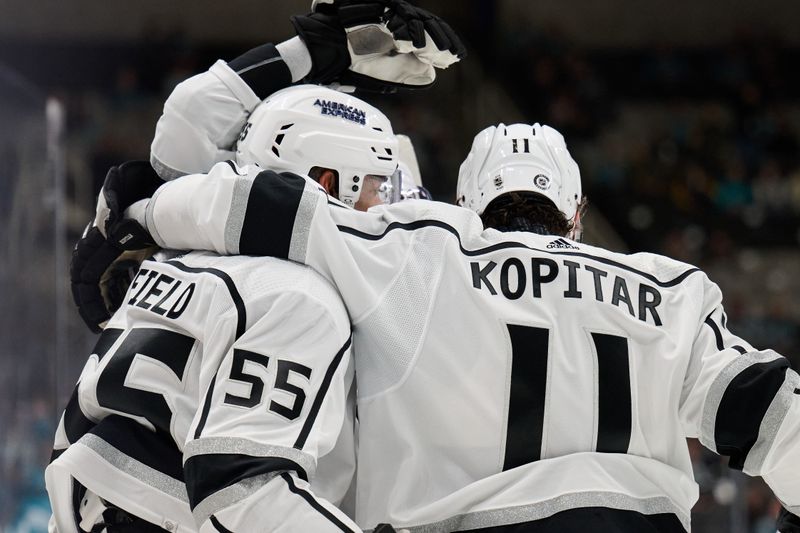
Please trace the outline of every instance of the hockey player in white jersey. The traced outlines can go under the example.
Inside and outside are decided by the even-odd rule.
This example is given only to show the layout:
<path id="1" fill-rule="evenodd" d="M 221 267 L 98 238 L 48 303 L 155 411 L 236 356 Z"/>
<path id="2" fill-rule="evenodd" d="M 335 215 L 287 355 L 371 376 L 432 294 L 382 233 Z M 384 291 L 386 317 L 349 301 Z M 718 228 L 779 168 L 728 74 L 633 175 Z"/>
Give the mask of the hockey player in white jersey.
<path id="1" fill-rule="evenodd" d="M 435 76 L 435 68 L 444 68 L 465 54 L 457 36 L 437 17 L 398 0 L 373 2 L 347 2 L 349 15 L 359 21 L 355 27 L 339 19 L 335 4 L 293 21 L 303 39 L 282 43 L 283 57 L 270 44 L 254 49 L 230 63 L 218 62 L 205 77 L 209 87 L 203 86 L 203 76 L 187 81 L 188 91 L 177 90 L 167 105 L 159 126 L 151 161 L 165 180 L 197 169 L 198 162 L 217 161 L 232 157 L 234 142 L 239 147 L 235 158 L 240 162 L 254 162 L 314 175 L 327 192 L 339 197 L 344 204 L 364 209 L 386 198 L 392 189 L 376 174 L 361 172 L 365 158 L 377 173 L 394 170 L 396 148 L 389 124 L 373 120 L 370 106 L 352 105 L 355 99 L 329 91 L 307 89 L 318 114 L 362 124 L 375 141 L 368 156 L 353 149 L 351 137 L 332 150 L 323 128 L 314 128 L 291 119 L 308 117 L 274 113 L 275 102 L 291 100 L 299 90 L 272 96 L 273 113 L 266 113 L 264 105 L 251 114 L 262 96 L 303 77 L 319 80 L 336 74 L 340 80 L 375 89 L 430 84 Z M 98 486 L 95 478 L 81 474 L 81 478 L 106 497 L 110 491 L 116 504 L 87 497 L 92 509 L 83 509 L 86 518 L 75 512 L 68 481 L 82 466 L 75 459 L 83 444 L 75 430 L 59 436 L 58 451 L 70 443 L 74 444 L 49 469 L 55 506 L 60 510 L 61 530 L 70 530 L 81 520 L 85 527 L 107 521 L 108 531 L 141 530 L 156 522 L 167 528 L 185 530 L 189 502 L 200 524 L 222 530 L 225 517 L 233 531 L 321 529 L 333 526 L 348 531 L 355 527 L 330 510 L 325 500 L 337 503 L 351 464 L 341 464 L 341 444 L 321 460 L 313 487 L 318 498 L 304 491 L 303 482 L 282 474 L 291 488 L 320 512 L 302 521 L 302 502 L 287 513 L 282 507 L 283 500 L 264 508 L 271 518 L 264 521 L 251 507 L 264 500 L 262 491 L 231 508 L 225 506 L 258 485 L 259 479 L 243 475 L 238 484 L 191 500 L 177 496 L 180 483 L 172 480 L 170 495 L 159 494 L 159 487 L 143 501 L 162 501 L 152 509 L 127 501 L 124 494 L 143 493 L 127 486 Z M 80 264 L 73 264 L 73 293 L 83 318 L 94 329 L 100 329 L 109 316 L 96 285 L 104 268 L 123 248 L 124 242 L 106 243 L 84 239 Z M 380 30 L 393 36 L 396 45 L 406 49 L 407 59 L 391 54 L 392 60 L 383 67 L 380 54 L 351 54 L 348 79 L 340 70 L 348 67 L 340 51 L 334 51 L 335 61 L 331 61 L 330 33 L 363 30 L 370 16 L 386 12 L 381 26 L 393 26 L 393 30 Z M 80 412 L 75 399 L 66 419 L 91 420 Z M 199 80 L 202 90 L 196 92 L 208 98 L 213 105 L 206 106 L 191 95 Z M 296 312 L 301 325 L 310 314 L 299 307 L 283 310 L 287 315 Z M 410 27 L 434 33 L 430 35 L 403 35 Z M 348 165 L 333 165 L 333 173 L 322 166 L 331 162 L 347 159 Z M 271 148 L 269 158 L 257 150 L 262 141 Z M 133 472 L 131 482 L 148 475 L 147 469 Z M 159 146 L 169 146 L 168 158 L 159 159 Z M 79 386 L 91 391 L 92 381 L 84 378 Z M 276 213 L 260 213 L 263 224 Z M 212 406 L 210 414 L 225 418 L 224 409 L 217 413 Z M 141 236 L 133 229 L 123 240 Z M 264 124 L 280 116 L 282 124 Z M 149 186 L 134 181 L 133 190 Z M 338 413 L 334 412 L 329 422 L 335 426 Z M 412 65 L 417 75 L 406 75 Z M 222 473 L 222 478 L 238 474 L 234 472 Z M 304 165 L 315 160 L 315 169 Z M 419 195 L 417 187 L 406 192 Z M 132 518 L 137 520 L 132 526 L 127 522 Z M 347 422 L 341 434 L 346 437 Z M 211 452 L 221 453 L 222 447 Z M 202 489 L 215 488 L 207 484 Z M 281 494 L 271 494 L 269 500 Z"/>
<path id="2" fill-rule="evenodd" d="M 111 319 L 85 369 L 58 432 L 55 459 L 46 474 L 58 531 L 91 530 L 96 524 L 112 522 L 108 531 L 118 531 L 132 517 L 138 521 L 131 527 L 191 531 L 193 516 L 201 530 L 236 531 L 357 531 L 355 524 L 333 505 L 341 502 L 353 473 L 353 403 L 346 400 L 352 377 L 349 346 L 350 328 L 347 313 L 329 286 L 308 268 L 276 260 L 229 258 L 193 253 L 176 260 L 145 263 L 129 289 L 124 306 Z M 318 86 L 295 86 L 274 94 L 251 114 L 237 144 L 236 160 L 217 165 L 243 176 L 261 169 L 256 164 L 317 176 L 319 190 L 339 197 L 331 202 L 342 210 L 347 203 L 363 210 L 387 199 L 392 191 L 388 178 L 397 167 L 398 144 L 387 118 L 373 107 L 357 98 Z M 110 172 L 103 195 L 108 206 L 125 201 L 114 184 L 127 180 L 138 185 L 158 179 L 146 163 L 132 169 L 127 164 Z M 253 228 L 285 223 L 291 213 L 246 206 L 259 220 Z M 229 199 L 247 201 L 247 191 L 239 191 Z M 315 476 L 318 458 L 322 472 Z"/>
<path id="3" fill-rule="evenodd" d="M 373 91 L 391 92 L 400 88 L 428 87 L 436 78 L 437 72 L 464 58 L 466 51 L 457 34 L 438 16 L 401 0 L 314 0 L 311 14 L 291 17 L 298 36 L 276 45 L 268 43 L 254 48 L 228 62 L 218 60 L 210 69 L 179 84 L 169 96 L 157 125 L 150 156 L 152 166 L 163 180 L 170 180 L 183 175 L 209 171 L 214 164 L 235 159 L 239 138 L 247 136 L 249 117 L 262 100 L 295 82 L 324 83 Z M 82 318 L 93 331 L 99 332 L 118 304 L 115 298 L 109 296 L 109 267 L 123 252 L 125 245 L 105 240 L 99 227 L 78 243 L 77 250 L 80 260 L 71 273 L 73 296 Z M 148 197 L 159 183 L 128 183 L 130 193 Z M 405 197 L 429 196 L 424 189 L 410 188 Z M 350 193 L 342 198 L 345 203 L 352 199 Z M 342 176 L 347 188 L 350 177 Z M 123 275 L 121 287 L 129 280 Z M 110 291 L 117 295 L 125 290 Z"/>
<path id="4" fill-rule="evenodd" d="M 250 113 L 265 99 L 277 91 L 298 82 L 327 84 L 382 92 L 429 86 L 435 80 L 438 70 L 444 69 L 464 58 L 466 51 L 458 36 L 447 23 L 435 15 L 401 0 L 313 0 L 313 12 L 305 17 L 291 17 L 299 36 L 275 45 L 268 43 L 255 48 L 228 62 L 219 59 L 208 71 L 198 74 L 179 84 L 168 97 L 151 146 L 151 163 L 162 178 L 168 180 L 187 174 L 208 171 L 215 163 L 234 158 L 237 140 L 244 129 Z"/>
<path id="5" fill-rule="evenodd" d="M 349 518 L 334 506 L 342 500 L 352 475 L 352 415 L 345 400 L 352 382 L 349 324 L 337 293 L 323 278 L 306 268 L 286 261 L 192 253 L 164 261 L 144 261 L 120 309 L 112 318 L 97 342 L 59 425 L 52 464 L 47 468 L 46 479 L 54 514 L 52 531 L 131 531 L 298 531 L 306 527 L 321 531 L 356 530 Z M 315 469 L 333 450 L 340 438 L 336 469 L 337 478 L 319 479 Z"/>
<path id="6" fill-rule="evenodd" d="M 684 438 L 697 436 L 704 445 L 729 459 L 730 466 L 764 478 L 790 513 L 800 512 L 800 395 L 800 379 L 779 353 L 757 349 L 728 331 L 719 288 L 695 267 L 655 254 L 622 255 L 571 239 L 580 229 L 581 176 L 559 133 L 543 125 L 501 125 L 481 131 L 460 171 L 458 196 L 464 208 L 432 202 L 404 202 L 361 213 L 333 207 L 313 182 L 261 171 L 260 179 L 295 183 L 291 193 L 278 194 L 266 187 L 250 187 L 256 178 L 218 168 L 210 175 L 193 175 L 164 185 L 147 205 L 145 223 L 159 245 L 255 255 L 287 250 L 283 257 L 313 266 L 339 289 L 354 325 L 361 439 L 356 520 L 362 526 L 384 520 L 413 531 L 625 531 L 685 531 L 690 529 L 690 509 L 698 497 Z M 296 215 L 281 228 L 260 227 L 257 240 L 238 237 L 252 231 L 247 214 L 252 204 L 261 210 L 280 209 L 288 200 L 297 204 Z M 244 213 L 229 200 L 234 190 L 250 190 Z M 195 205 L 213 206 L 199 221 Z"/>

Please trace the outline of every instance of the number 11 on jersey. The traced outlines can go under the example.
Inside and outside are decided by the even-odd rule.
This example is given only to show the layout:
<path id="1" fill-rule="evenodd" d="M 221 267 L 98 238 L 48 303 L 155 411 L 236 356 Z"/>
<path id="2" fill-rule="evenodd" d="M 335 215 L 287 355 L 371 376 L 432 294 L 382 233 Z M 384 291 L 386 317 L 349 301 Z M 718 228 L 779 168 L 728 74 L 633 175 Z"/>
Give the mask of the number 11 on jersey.
<path id="1" fill-rule="evenodd" d="M 505 454 L 503 471 L 540 459 L 544 426 L 550 329 L 512 324 L 507 324 L 512 347 L 512 366 Z M 631 437 L 632 413 L 629 354 L 627 338 L 592 331 L 591 335 L 597 357 L 598 392 L 597 437 L 594 451 L 610 453 L 627 453 Z M 591 357 L 591 353 L 571 354 L 580 357 Z"/>

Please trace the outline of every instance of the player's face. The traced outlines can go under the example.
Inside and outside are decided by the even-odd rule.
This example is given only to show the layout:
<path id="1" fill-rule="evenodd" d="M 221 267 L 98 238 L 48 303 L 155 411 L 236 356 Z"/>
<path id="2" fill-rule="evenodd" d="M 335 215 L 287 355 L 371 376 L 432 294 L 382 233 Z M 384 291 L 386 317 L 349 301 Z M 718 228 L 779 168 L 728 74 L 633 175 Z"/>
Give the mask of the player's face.
<path id="1" fill-rule="evenodd" d="M 354 207 L 356 210 L 365 211 L 371 207 L 388 203 L 390 203 L 392 188 L 392 184 L 387 176 L 370 175 L 366 175 L 363 184 L 359 198 Z"/>

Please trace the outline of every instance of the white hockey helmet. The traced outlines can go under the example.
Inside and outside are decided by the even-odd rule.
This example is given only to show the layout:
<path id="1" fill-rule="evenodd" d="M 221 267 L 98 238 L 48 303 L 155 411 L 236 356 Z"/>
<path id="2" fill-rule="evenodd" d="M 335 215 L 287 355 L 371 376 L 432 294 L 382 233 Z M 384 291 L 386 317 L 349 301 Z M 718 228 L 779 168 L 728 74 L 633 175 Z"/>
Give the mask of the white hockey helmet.
<path id="1" fill-rule="evenodd" d="M 242 165 L 254 163 L 272 170 L 307 174 L 313 166 L 336 170 L 339 177 L 339 200 L 352 207 L 358 200 L 367 176 L 379 176 L 388 180 L 397 168 L 398 145 L 388 118 L 375 107 L 351 95 L 316 85 L 298 85 L 281 90 L 269 96 L 253 111 L 240 135 L 236 155 L 237 163 Z M 390 192 L 384 186 L 381 192 L 388 199 Z"/>
<path id="2" fill-rule="evenodd" d="M 482 130 L 475 137 L 469 154 L 460 167 L 457 188 L 457 203 L 481 215 L 491 201 L 503 194 L 516 191 L 527 191 L 539 194 L 547 198 L 577 227 L 580 222 L 579 204 L 582 198 L 580 174 L 578 166 L 569 153 L 563 136 L 554 128 L 537 124 L 513 124 L 507 126 L 501 123 Z"/>

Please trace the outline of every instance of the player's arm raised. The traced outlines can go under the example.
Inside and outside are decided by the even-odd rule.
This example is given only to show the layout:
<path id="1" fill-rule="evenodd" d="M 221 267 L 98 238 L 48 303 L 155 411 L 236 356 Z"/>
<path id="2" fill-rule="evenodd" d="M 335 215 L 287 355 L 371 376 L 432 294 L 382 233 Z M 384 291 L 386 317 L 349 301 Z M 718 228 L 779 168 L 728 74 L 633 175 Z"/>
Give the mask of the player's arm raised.
<path id="1" fill-rule="evenodd" d="M 800 376 L 789 367 L 789 360 L 772 350 L 758 350 L 726 328 L 727 319 L 722 306 L 722 294 L 716 285 L 704 276 L 702 290 L 704 295 L 699 324 L 684 384 L 680 412 L 688 437 L 698 437 L 703 445 L 719 454 L 729 456 L 729 466 L 750 475 L 763 477 L 783 504 L 794 514 L 800 514 L 800 478 L 797 474 L 800 463 Z"/>
<path id="2" fill-rule="evenodd" d="M 403 0 L 318 0 L 313 3 L 312 12 L 306 15 L 291 17 L 298 36 L 276 45 L 268 43 L 256 47 L 228 62 L 218 60 L 210 69 L 179 84 L 167 99 L 151 147 L 151 163 L 162 178 L 168 180 L 187 174 L 208 171 L 214 163 L 234 158 L 235 144 L 249 115 L 260 102 L 271 94 L 296 82 L 345 85 L 373 91 L 390 92 L 399 88 L 427 87 L 434 82 L 437 69 L 446 68 L 466 55 L 466 50 L 455 32 L 442 19 Z"/>

